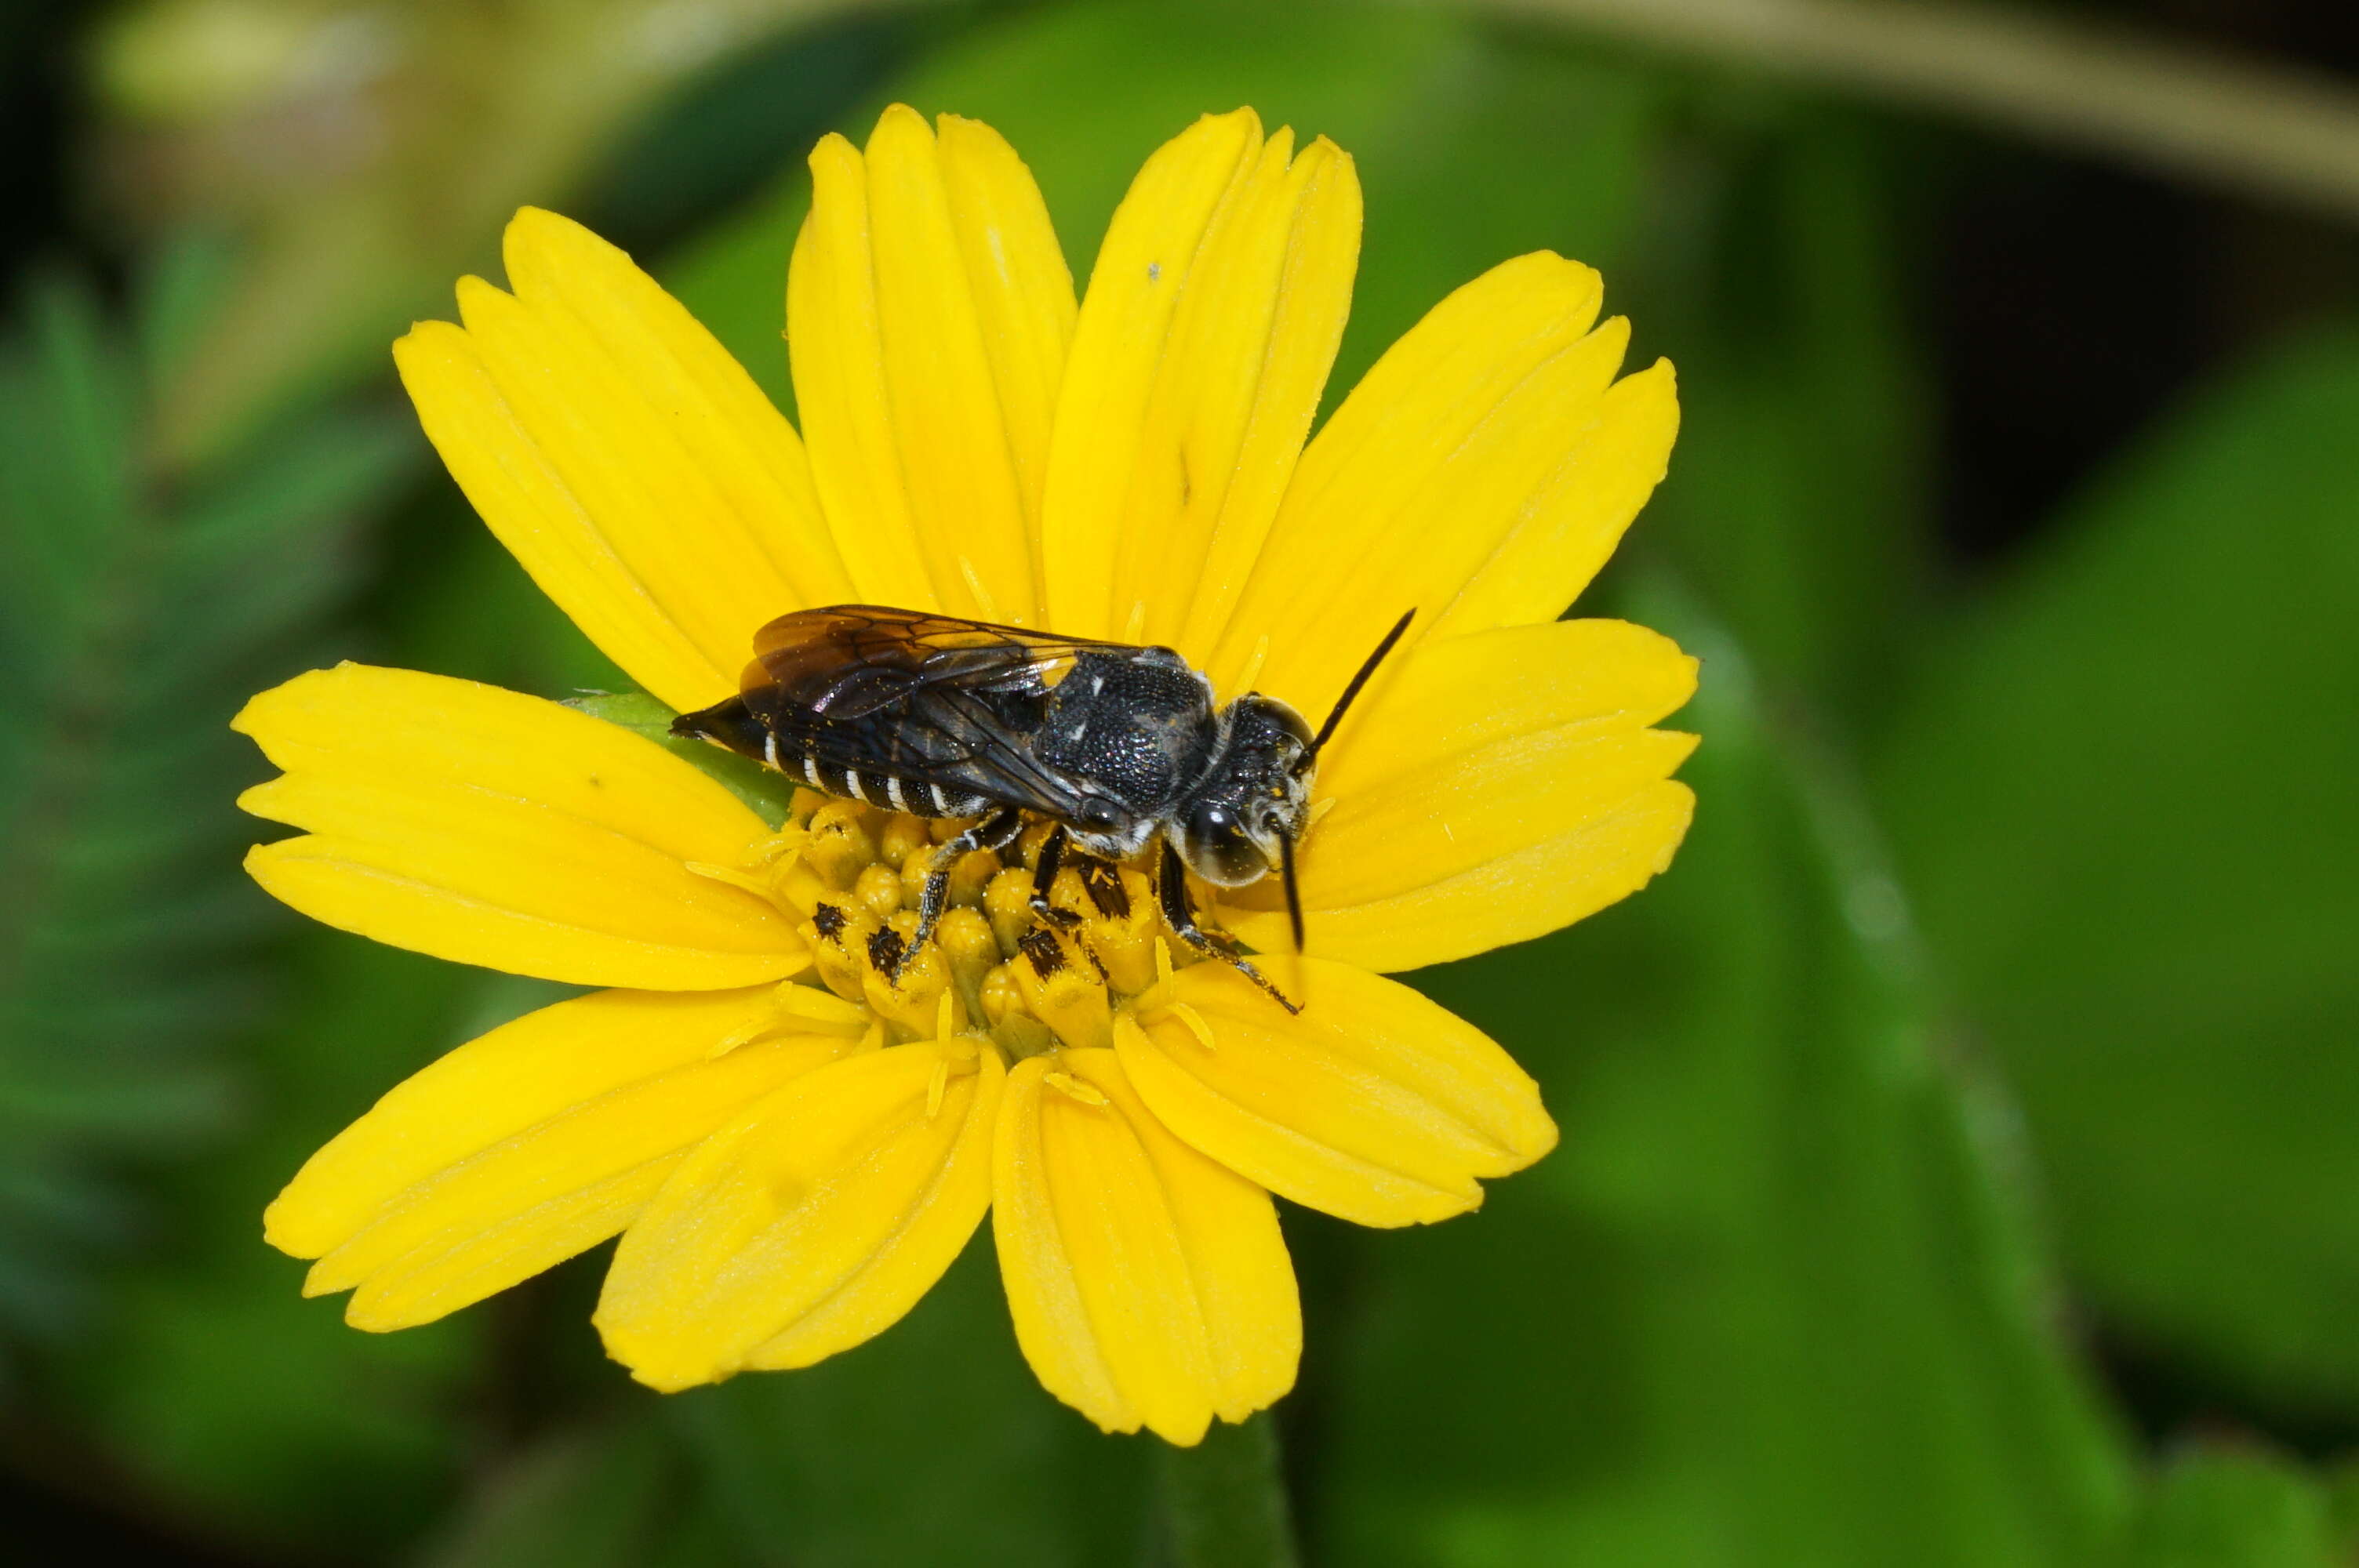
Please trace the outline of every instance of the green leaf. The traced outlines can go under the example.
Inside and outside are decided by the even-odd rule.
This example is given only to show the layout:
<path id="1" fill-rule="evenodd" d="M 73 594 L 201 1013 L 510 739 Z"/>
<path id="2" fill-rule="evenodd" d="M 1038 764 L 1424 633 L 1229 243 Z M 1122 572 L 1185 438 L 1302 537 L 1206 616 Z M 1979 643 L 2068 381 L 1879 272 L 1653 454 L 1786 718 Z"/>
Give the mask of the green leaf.
<path id="1" fill-rule="evenodd" d="M 2006 1170 L 2006 1108 L 1945 1054 L 1907 942 L 1907 915 L 1833 759 L 1819 753 L 1762 702 L 1739 647 L 1680 598 L 1653 591 L 1627 610 L 1703 654 L 1703 690 L 1682 719 L 1707 738 L 1685 773 L 1701 800 L 1694 830 L 1669 874 L 1625 905 L 1553 937 L 1429 974 L 1431 992 L 1494 1033 L 1536 1074 L 1564 1132 L 1562 1146 L 1536 1170 L 1494 1184 L 1483 1211 L 1427 1231 L 1367 1237 L 1350 1249 L 1369 1304 L 1312 1385 L 1331 1477 L 1316 1523 L 1341 1562 L 1478 1565 L 1570 1560 L 1693 1564 L 2080 1568 L 2115 1540 L 2128 1495 L 2125 1459 L 2053 1331 L 2053 1308 Z"/>
<path id="2" fill-rule="evenodd" d="M 85 290 L 60 282 L 28 301 L 23 329 L 0 346 L 0 1196 L 15 1286 L 0 1295 L 0 1336 L 40 1323 L 60 1332 L 89 1314 L 62 1311 L 91 1244 L 107 1241 L 110 1175 L 189 1150 L 220 1130 L 232 1108 L 218 1046 L 254 1015 L 265 978 L 256 962 L 272 911 L 235 866 L 248 829 L 233 799 L 260 771 L 251 748 L 226 723 L 251 691 L 296 660 L 350 583 L 354 522 L 397 478 L 415 449 L 375 420 L 330 414 L 282 430 L 230 466 L 163 482 L 147 445 L 144 366 L 133 342 L 170 337 L 170 299 L 155 304 L 134 329 L 106 320 Z"/>
<path id="3" fill-rule="evenodd" d="M 1675 176 L 1656 182 L 1636 260 L 1637 363 L 1664 351 L 1678 366 L 1683 423 L 1669 476 L 1636 533 L 1644 550 L 1668 552 L 1723 612 L 1770 680 L 1811 697 L 1829 716 L 1851 719 L 1883 711 L 1923 600 L 1926 578 L 1929 419 L 1923 370 L 1908 328 L 1888 200 L 1887 127 L 1821 104 L 1748 103 L 1750 116 L 1681 147 Z"/>
<path id="4" fill-rule="evenodd" d="M 1039 1389 L 1013 1342 L 986 1225 L 958 1262 L 908 1317 L 869 1344 L 792 1374 L 745 1374 L 720 1387 L 670 1397 L 664 1407 L 702 1458 L 745 1549 L 759 1562 L 804 1568 L 867 1568 L 867 1564 L 1096 1568 L 1131 1557 L 1149 1521 L 1148 1439 L 1108 1440 Z"/>
<path id="5" fill-rule="evenodd" d="M 481 1487 L 443 1541 L 423 1556 L 420 1568 L 647 1568 L 671 1560 L 717 1568 L 738 1560 L 708 1515 L 696 1555 L 679 1551 L 691 1481 L 683 1457 L 656 1422 L 642 1421 L 585 1431 L 560 1430 L 508 1461 Z"/>
<path id="6" fill-rule="evenodd" d="M 2336 1549 L 2329 1506 L 2316 1483 L 2294 1467 L 2256 1450 L 2208 1445 L 2176 1455 L 2159 1477 L 2136 1526 L 2126 1559 L 2127 1568 L 2330 1568 L 2349 1559 Z"/>
<path id="7" fill-rule="evenodd" d="M 1944 972 L 2020 1094 L 2073 1276 L 2116 1334 L 2263 1400 L 2299 1408 L 2359 1411 L 2359 1346 L 2349 1322 L 2359 1271 L 2359 1060 L 2351 1020 L 2359 1015 L 2359 835 L 2353 834 L 2349 782 L 2359 775 L 2359 335 L 2339 330 L 2262 359 L 2168 423 L 2063 519 L 2048 544 L 1970 606 L 1938 645 L 1882 752 L 1877 791 Z"/>
<path id="8" fill-rule="evenodd" d="M 168 1220 L 157 1242 L 108 1281 L 111 1308 L 94 1336 L 58 1369 L 76 1418 L 161 1507 L 201 1521 L 205 1533 L 341 1560 L 376 1561 L 410 1540 L 433 1518 L 456 1482 L 463 1450 L 483 1441 L 465 1427 L 467 1381 L 482 1360 L 495 1319 L 481 1311 L 395 1336 L 362 1335 L 342 1323 L 342 1299 L 303 1299 L 304 1263 L 269 1249 L 260 1238 L 260 1211 L 307 1157 L 412 1069 L 544 996 L 513 995 L 508 1008 L 492 1007 L 470 971 L 319 928 L 296 942 L 288 965 L 298 1005 L 280 1027 L 247 1043 L 251 1124 L 243 1137 L 208 1160 L 175 1173 Z"/>

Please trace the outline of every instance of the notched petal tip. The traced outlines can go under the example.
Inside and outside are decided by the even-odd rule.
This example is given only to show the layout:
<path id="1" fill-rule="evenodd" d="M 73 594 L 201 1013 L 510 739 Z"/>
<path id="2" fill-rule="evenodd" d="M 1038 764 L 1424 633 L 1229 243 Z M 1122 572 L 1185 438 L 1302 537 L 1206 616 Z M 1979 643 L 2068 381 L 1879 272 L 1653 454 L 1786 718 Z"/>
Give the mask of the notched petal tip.
<path id="1" fill-rule="evenodd" d="M 1176 1016 L 1150 1017 L 1117 1030 L 1116 1049 L 1142 1098 L 1164 1123 L 1199 1150 L 1283 1196 L 1374 1227 L 1431 1222 L 1468 1211 L 1481 1203 L 1480 1181 L 1525 1168 L 1554 1147 L 1558 1133 L 1529 1076 L 1484 1033 L 1405 987 L 1347 965 L 1305 957 L 1297 973 L 1304 1011 L 1289 1018 L 1224 966 L 1201 965 L 1178 976 L 1173 990 L 1208 1022 L 1220 1045 L 1210 1051 Z"/>
<path id="2" fill-rule="evenodd" d="M 624 1236 L 593 1319 L 610 1353 L 645 1384 L 668 1391 L 723 1379 L 742 1369 L 803 1367 L 872 1337 L 903 1316 L 953 1260 L 990 1204 L 989 1149 L 1005 1074 L 996 1049 L 960 1040 L 897 1046 L 854 1055 L 801 1079 L 756 1105 L 691 1153 Z"/>
<path id="3" fill-rule="evenodd" d="M 1293 1386 L 1302 1332 L 1293 1272 L 1267 1193 L 1179 1140 L 1141 1102 L 1113 1051 L 1084 1048 L 1025 1061 L 1012 1072 L 995 1147 L 994 1234 L 1018 1342 L 1045 1388 L 1108 1433 L 1148 1430 L 1182 1447 L 1199 1442 L 1214 1417 L 1234 1421 L 1273 1402 Z"/>
<path id="4" fill-rule="evenodd" d="M 306 831 L 252 849 L 245 867 L 272 896 L 328 925 L 453 960 L 567 981 L 693 990 L 726 989 L 795 973 L 804 956 L 789 925 L 763 899 L 692 873 L 691 863 L 733 863 L 769 831 L 760 818 L 706 774 L 653 742 L 559 705 L 471 682 L 350 664 L 301 676 L 254 699 L 237 720 L 284 773 L 240 796 L 246 810 Z"/>

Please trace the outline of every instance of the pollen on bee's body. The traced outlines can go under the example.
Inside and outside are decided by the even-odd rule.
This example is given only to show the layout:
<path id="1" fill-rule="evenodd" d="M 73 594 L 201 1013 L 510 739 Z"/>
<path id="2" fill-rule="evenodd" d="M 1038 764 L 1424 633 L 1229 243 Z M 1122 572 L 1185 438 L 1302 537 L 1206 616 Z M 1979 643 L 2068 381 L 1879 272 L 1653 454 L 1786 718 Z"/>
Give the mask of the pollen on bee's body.
<path id="1" fill-rule="evenodd" d="M 1087 860 L 1076 870 L 1080 883 L 1099 914 L 1114 919 L 1122 919 L 1129 914 L 1133 901 L 1118 869 L 1103 861 Z"/>

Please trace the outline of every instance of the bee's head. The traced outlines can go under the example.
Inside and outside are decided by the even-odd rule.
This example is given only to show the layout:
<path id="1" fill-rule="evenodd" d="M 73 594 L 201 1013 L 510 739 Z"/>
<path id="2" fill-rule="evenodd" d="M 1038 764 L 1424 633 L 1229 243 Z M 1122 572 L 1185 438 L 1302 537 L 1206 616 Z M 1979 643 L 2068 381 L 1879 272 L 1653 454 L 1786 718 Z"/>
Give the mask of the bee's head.
<path id="1" fill-rule="evenodd" d="M 1312 777 L 1306 764 L 1313 735 L 1305 721 L 1287 703 L 1251 693 L 1232 704 L 1223 715 L 1226 741 L 1214 766 L 1178 815 L 1178 849 L 1190 868 L 1206 881 L 1223 888 L 1245 885 L 1281 869 L 1288 848 L 1307 826 Z"/>

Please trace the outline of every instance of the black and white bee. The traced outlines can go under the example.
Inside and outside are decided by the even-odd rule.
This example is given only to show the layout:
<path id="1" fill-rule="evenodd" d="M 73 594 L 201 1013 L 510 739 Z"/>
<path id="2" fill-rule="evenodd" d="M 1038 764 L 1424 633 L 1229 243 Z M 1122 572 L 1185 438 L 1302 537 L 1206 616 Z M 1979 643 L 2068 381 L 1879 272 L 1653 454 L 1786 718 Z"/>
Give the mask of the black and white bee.
<path id="1" fill-rule="evenodd" d="M 1252 692 L 1219 708 L 1211 681 L 1170 648 L 1082 638 L 874 605 L 840 605 L 791 612 L 761 628 L 737 697 L 674 719 L 673 733 L 712 741 L 828 794 L 927 818 L 983 818 L 941 846 L 930 865 L 908 954 L 923 948 L 942 912 L 952 862 L 974 849 L 1003 849 L 1035 818 L 1052 825 L 1035 862 L 1031 906 L 1040 919 L 1064 923 L 1047 899 L 1068 845 L 1109 862 L 1156 855 L 1157 898 L 1170 930 L 1198 951 L 1234 964 L 1292 1011 L 1295 1007 L 1221 935 L 1201 927 L 1182 867 L 1219 888 L 1243 887 L 1274 872 L 1281 875 L 1297 948 L 1303 939 L 1294 849 L 1307 827 L 1318 753 L 1415 612 L 1405 613 L 1363 665 L 1317 732 L 1282 700 Z"/>

